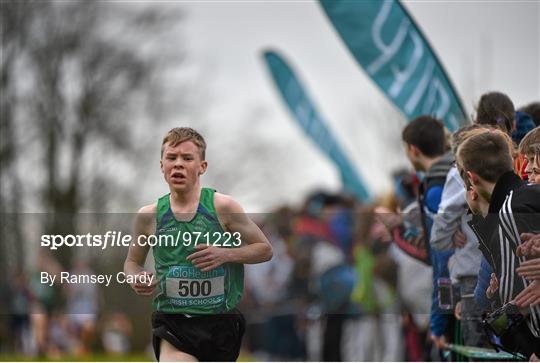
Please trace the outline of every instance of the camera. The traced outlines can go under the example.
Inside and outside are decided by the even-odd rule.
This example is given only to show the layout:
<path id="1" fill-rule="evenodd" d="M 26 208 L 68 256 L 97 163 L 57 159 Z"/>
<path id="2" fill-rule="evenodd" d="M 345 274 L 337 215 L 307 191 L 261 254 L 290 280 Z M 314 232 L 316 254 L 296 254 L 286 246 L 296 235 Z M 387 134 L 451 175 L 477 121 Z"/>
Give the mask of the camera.
<path id="1" fill-rule="evenodd" d="M 484 323 L 496 337 L 501 337 L 505 332 L 509 332 L 513 327 L 525 322 L 523 315 L 519 311 L 518 307 L 512 303 L 508 303 L 503 306 L 489 314 L 484 320 Z"/>
<path id="2" fill-rule="evenodd" d="M 484 327 L 500 339 L 501 347 L 491 342 L 497 350 L 501 348 L 506 351 L 515 353 L 518 352 L 522 354 L 526 357 L 530 357 L 534 353 L 540 353 L 540 340 L 533 335 L 527 326 L 525 317 L 520 312 L 518 307 L 512 303 L 508 303 L 488 315 L 483 321 Z"/>

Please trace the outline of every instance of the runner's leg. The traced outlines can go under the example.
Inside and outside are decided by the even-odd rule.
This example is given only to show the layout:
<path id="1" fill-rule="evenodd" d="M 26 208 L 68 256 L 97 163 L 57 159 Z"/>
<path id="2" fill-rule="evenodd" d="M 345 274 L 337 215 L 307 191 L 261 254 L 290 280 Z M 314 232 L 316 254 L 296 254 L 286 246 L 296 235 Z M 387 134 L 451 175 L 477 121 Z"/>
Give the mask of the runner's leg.
<path id="1" fill-rule="evenodd" d="M 171 362 L 175 361 L 192 362 L 198 362 L 197 358 L 189 354 L 180 351 L 173 346 L 165 340 L 161 338 L 160 347 L 160 353 L 159 362 Z"/>

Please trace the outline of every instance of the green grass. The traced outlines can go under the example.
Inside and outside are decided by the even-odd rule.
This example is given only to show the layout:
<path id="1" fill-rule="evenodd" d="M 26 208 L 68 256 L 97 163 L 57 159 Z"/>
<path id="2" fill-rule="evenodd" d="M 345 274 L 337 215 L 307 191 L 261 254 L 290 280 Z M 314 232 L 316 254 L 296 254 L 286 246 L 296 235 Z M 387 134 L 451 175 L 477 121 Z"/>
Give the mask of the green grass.
<path id="1" fill-rule="evenodd" d="M 145 352 L 139 352 L 126 355 L 112 355 L 104 353 L 96 353 L 83 357 L 69 356 L 65 356 L 60 359 L 54 359 L 50 357 L 30 357 L 19 354 L 0 354 L 0 362 L 4 362 L 8 361 L 13 362 L 26 362 L 30 361 L 47 362 L 89 362 L 93 361 L 114 362 L 151 362 L 153 361 Z M 250 355 L 242 352 L 238 360 L 240 362 L 253 362 L 254 358 Z"/>
<path id="2" fill-rule="evenodd" d="M 0 354 L 0 361 L 32 361 L 49 362 L 56 361 L 65 362 L 72 361 L 77 362 L 100 361 L 110 362 L 125 361 L 140 361 L 151 362 L 152 360 L 146 353 L 142 352 L 125 355 L 112 355 L 104 353 L 91 354 L 83 357 L 65 356 L 60 359 L 55 359 L 48 357 L 30 357 L 18 354 Z"/>
<path id="3" fill-rule="evenodd" d="M 151 362 L 154 360 L 144 352 L 139 352 L 137 353 L 133 353 L 126 355 L 114 355 L 103 353 L 94 353 L 90 355 L 82 357 L 70 356 L 65 356 L 60 359 L 54 359 L 51 357 L 31 357 L 20 354 L 0 354 L 0 362 L 12 361 L 19 362 L 37 361 L 40 362 L 90 362 L 94 361 L 113 362 Z M 238 362 L 251 362 L 255 361 L 253 356 L 246 352 L 242 351 L 238 359 Z"/>

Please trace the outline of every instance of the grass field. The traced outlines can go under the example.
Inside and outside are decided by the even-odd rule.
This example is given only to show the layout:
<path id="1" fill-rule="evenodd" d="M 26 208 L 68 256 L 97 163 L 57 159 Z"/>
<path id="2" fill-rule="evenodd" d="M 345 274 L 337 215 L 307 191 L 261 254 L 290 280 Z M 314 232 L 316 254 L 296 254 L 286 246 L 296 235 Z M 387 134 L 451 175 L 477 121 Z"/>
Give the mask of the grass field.
<path id="1" fill-rule="evenodd" d="M 62 359 L 45 357 L 30 357 L 22 355 L 10 354 L 0 354 L 0 362 L 23 362 L 28 361 L 51 362 L 59 361 L 62 362 L 88 362 L 92 361 L 115 362 L 152 362 L 153 359 L 143 352 L 126 355 L 113 355 L 102 353 L 98 353 L 83 357 L 67 356 L 60 358 Z M 247 362 L 254 361 L 253 357 L 250 355 L 241 353 L 238 362 Z"/>
<path id="2" fill-rule="evenodd" d="M 153 361 L 148 355 L 143 352 L 126 355 L 113 355 L 102 353 L 94 354 L 82 357 L 66 356 L 59 359 L 58 358 L 40 357 L 31 357 L 20 355 L 0 354 L 0 361 L 31 361 L 50 362 L 54 361 L 69 362 L 102 361 L 109 362 L 115 362 L 128 361 L 133 362 L 137 361 L 144 362 L 149 362 Z"/>

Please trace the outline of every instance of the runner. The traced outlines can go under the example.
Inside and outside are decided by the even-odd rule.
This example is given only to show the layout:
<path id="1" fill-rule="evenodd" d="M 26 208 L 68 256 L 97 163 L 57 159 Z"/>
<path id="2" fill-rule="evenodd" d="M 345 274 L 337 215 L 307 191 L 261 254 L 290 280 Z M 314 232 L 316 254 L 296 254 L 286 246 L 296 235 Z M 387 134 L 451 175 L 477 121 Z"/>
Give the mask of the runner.
<path id="1" fill-rule="evenodd" d="M 238 357 L 245 323 L 242 315 L 235 307 L 241 298 L 243 290 L 243 264 L 260 263 L 272 259 L 272 247 L 258 226 L 246 216 L 241 206 L 231 197 L 200 186 L 200 176 L 208 169 L 205 157 L 206 142 L 198 132 L 190 128 L 175 128 L 168 132 L 162 143 L 160 166 L 171 192 L 154 203 L 143 207 L 138 212 L 135 224 L 135 240 L 150 242 L 154 236 L 152 245 L 156 276 L 143 268 L 150 246 L 144 243 L 134 243 L 130 248 L 124 266 L 125 274 L 136 275 L 138 282 L 131 285 L 138 295 L 149 296 L 154 294 L 152 324 L 153 330 L 153 345 L 157 359 L 163 361 L 235 361 Z"/>

